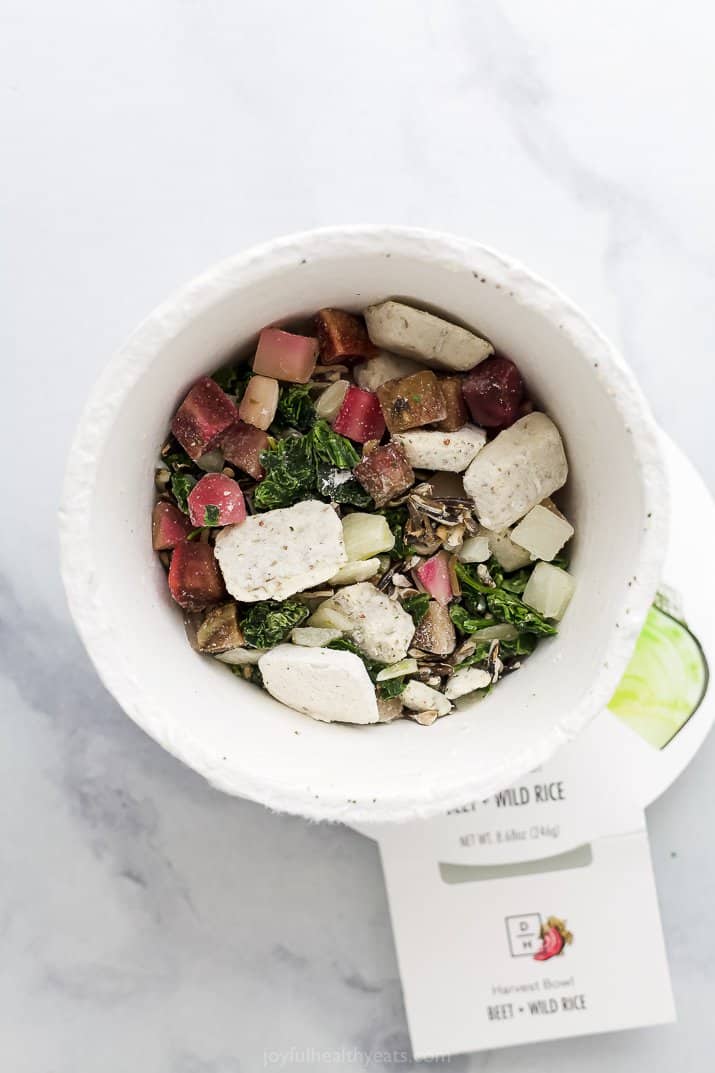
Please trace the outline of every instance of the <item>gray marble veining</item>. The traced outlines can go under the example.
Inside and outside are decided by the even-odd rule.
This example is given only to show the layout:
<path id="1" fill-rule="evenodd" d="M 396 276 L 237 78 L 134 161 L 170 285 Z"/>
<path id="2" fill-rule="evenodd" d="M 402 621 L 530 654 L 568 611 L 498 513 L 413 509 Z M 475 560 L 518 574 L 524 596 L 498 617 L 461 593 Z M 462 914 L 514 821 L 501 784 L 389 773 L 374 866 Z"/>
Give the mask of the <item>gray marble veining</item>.
<path id="1" fill-rule="evenodd" d="M 662 423 L 715 485 L 712 394 L 715 157 L 709 136 L 714 85 L 708 48 L 713 16 L 695 1 L 666 11 L 645 2 L 568 5 L 552 0 L 315 3 L 159 0 L 151 5 L 5 0 L 0 41 L 0 132 L 4 149 L 2 213 L 3 524 L 0 528 L 0 713 L 3 729 L 0 877 L 0 1058 L 11 1073 L 253 1073 L 262 1068 L 319 1069 L 315 1051 L 339 1051 L 341 1069 L 392 1068 L 360 1056 L 410 1051 L 377 849 L 346 828 L 314 825 L 220 795 L 149 742 L 103 690 L 69 623 L 58 579 L 55 518 L 66 448 L 87 391 L 109 353 L 164 294 L 218 258 L 269 235 L 324 223 L 367 220 L 424 225 L 467 234 L 514 254 L 563 288 L 624 348 Z M 649 826 L 680 1021 L 675 1026 L 454 1058 L 447 1069 L 506 1073 L 710 1070 L 715 943 L 710 921 L 715 882 L 712 783 L 715 744 L 710 740 L 678 783 L 649 812 Z"/>

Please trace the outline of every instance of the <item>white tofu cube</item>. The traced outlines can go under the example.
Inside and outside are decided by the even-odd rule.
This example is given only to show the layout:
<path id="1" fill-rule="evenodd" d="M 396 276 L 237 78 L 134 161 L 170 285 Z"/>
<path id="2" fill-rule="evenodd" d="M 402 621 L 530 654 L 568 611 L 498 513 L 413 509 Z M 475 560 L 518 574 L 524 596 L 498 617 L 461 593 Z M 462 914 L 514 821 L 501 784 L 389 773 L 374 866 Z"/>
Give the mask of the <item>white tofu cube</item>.
<path id="1" fill-rule="evenodd" d="M 327 504 L 309 499 L 293 506 L 250 516 L 242 523 L 225 527 L 216 537 L 215 552 L 228 592 L 240 602 L 253 602 L 268 599 L 283 600 L 290 596 L 328 580 L 347 560 L 341 522 L 334 510 Z"/>
<path id="2" fill-rule="evenodd" d="M 568 572 L 547 562 L 538 562 L 528 581 L 522 597 L 523 602 L 548 619 L 561 620 L 575 591 L 575 581 Z"/>
<path id="3" fill-rule="evenodd" d="M 315 623 L 315 615 L 310 623 L 318 625 L 329 624 L 325 616 L 336 610 L 340 618 L 350 624 L 343 629 L 366 656 L 386 664 L 393 664 L 405 658 L 415 631 L 414 620 L 396 601 L 392 600 L 368 581 L 343 588 L 319 607 L 320 622 Z"/>
<path id="4" fill-rule="evenodd" d="M 488 687 L 491 683 L 491 675 L 483 669 L 474 667 L 472 668 L 465 668 L 455 673 L 447 682 L 445 689 L 445 694 L 448 699 L 454 700 L 480 689 Z"/>
<path id="5" fill-rule="evenodd" d="M 525 516 L 511 532 L 512 541 L 529 552 L 532 560 L 551 561 L 574 534 L 574 529 L 566 519 L 543 505 L 537 505 Z"/>
<path id="6" fill-rule="evenodd" d="M 473 333 L 432 314 L 397 301 L 386 301 L 367 308 L 364 314 L 370 339 L 376 345 L 394 353 L 440 369 L 459 371 L 469 371 L 494 352 L 491 344 Z"/>
<path id="7" fill-rule="evenodd" d="M 453 706 L 450 700 L 442 693 L 423 683 L 413 679 L 409 681 L 400 698 L 404 706 L 413 711 L 436 711 L 440 717 L 449 713 Z"/>
<path id="8" fill-rule="evenodd" d="M 390 380 L 404 378 L 422 370 L 422 365 L 408 358 L 393 354 L 382 352 L 375 357 L 355 366 L 353 371 L 355 382 L 363 389 L 373 391 Z"/>
<path id="9" fill-rule="evenodd" d="M 568 466 L 560 433 L 552 420 L 542 413 L 534 412 L 522 418 L 509 428 L 503 431 L 480 451 L 464 475 L 464 487 L 473 500 L 481 523 L 488 529 L 501 532 L 523 517 L 526 513 L 565 483 L 568 475 Z"/>
<path id="10" fill-rule="evenodd" d="M 452 432 L 447 432 L 429 429 L 419 429 L 397 434 L 393 438 L 403 449 L 408 460 L 414 468 L 460 473 L 467 469 L 487 441 L 485 430 L 467 424 L 462 429 Z"/>
<path id="11" fill-rule="evenodd" d="M 323 648 L 302 647 L 290 644 L 281 644 L 265 653 L 258 662 L 266 689 L 273 697 L 285 705 L 319 720 L 365 724 L 378 722 L 379 714 L 375 690 L 362 660 L 353 653 Z"/>

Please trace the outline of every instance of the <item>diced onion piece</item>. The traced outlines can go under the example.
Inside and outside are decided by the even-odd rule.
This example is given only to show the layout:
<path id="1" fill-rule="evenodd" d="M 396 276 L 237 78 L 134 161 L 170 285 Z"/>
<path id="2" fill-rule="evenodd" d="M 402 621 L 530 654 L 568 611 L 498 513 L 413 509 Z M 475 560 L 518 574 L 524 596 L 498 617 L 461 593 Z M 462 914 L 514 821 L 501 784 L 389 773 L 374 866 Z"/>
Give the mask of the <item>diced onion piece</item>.
<path id="1" fill-rule="evenodd" d="M 201 455 L 196 461 L 196 465 L 205 472 L 210 473 L 215 473 L 219 472 L 223 469 L 225 461 L 222 451 L 215 449 Z"/>
<path id="2" fill-rule="evenodd" d="M 294 644 L 306 647 L 323 647 L 328 645 L 332 641 L 339 639 L 342 635 L 342 631 L 335 628 L 327 628 L 309 627 L 297 627 L 292 630 L 291 635 L 291 639 Z"/>
<path id="3" fill-rule="evenodd" d="M 349 562 L 354 562 L 371 558 L 382 552 L 391 550 L 394 546 L 395 538 L 385 518 L 381 515 L 375 515 L 356 512 L 348 515 L 343 520 L 343 539 Z"/>
<path id="4" fill-rule="evenodd" d="M 530 554 L 523 548 L 517 545 L 512 541 L 510 531 L 497 532 L 481 527 L 476 536 L 484 536 L 488 539 L 491 552 L 501 567 L 508 572 L 517 570 L 531 563 Z"/>
<path id="5" fill-rule="evenodd" d="M 334 420 L 340 410 L 347 391 L 350 385 L 348 381 L 340 379 L 329 386 L 319 397 L 315 406 L 317 417 L 330 422 Z"/>
<path id="6" fill-rule="evenodd" d="M 380 561 L 377 557 L 355 562 L 350 562 L 342 566 L 334 576 L 330 579 L 328 583 L 335 586 L 342 585 L 346 585 L 366 581 L 379 572 L 380 568 Z"/>
<path id="7" fill-rule="evenodd" d="M 568 572 L 545 562 L 539 562 L 533 570 L 522 596 L 523 602 L 549 619 L 560 620 L 565 612 L 575 589 L 575 581 Z"/>
<path id="8" fill-rule="evenodd" d="M 485 562 L 489 559 L 491 554 L 489 540 L 486 535 L 476 535 L 465 540 L 457 554 L 458 559 L 462 562 L 467 563 L 475 563 Z"/>
<path id="9" fill-rule="evenodd" d="M 492 626 L 488 626 L 470 633 L 469 638 L 477 641 L 482 640 L 502 640 L 507 641 L 516 639 L 519 635 L 519 630 L 513 625 L 506 623 L 496 623 Z"/>
<path id="10" fill-rule="evenodd" d="M 378 682 L 387 681 L 396 678 L 416 673 L 418 669 L 418 665 L 416 660 L 411 658 L 406 658 L 390 666 L 384 668 L 377 674 L 376 679 Z"/>
<path id="11" fill-rule="evenodd" d="M 214 658 L 224 663 L 232 665 L 256 665 L 261 657 L 267 649 L 253 649 L 238 647 L 216 655 Z"/>
<path id="12" fill-rule="evenodd" d="M 352 629 L 352 620 L 344 613 L 332 606 L 330 600 L 327 600 L 317 608 L 313 614 L 307 621 L 307 626 L 339 630 L 342 632 L 347 632 Z"/>
<path id="13" fill-rule="evenodd" d="M 574 534 L 574 529 L 567 520 L 544 505 L 540 504 L 531 509 L 510 533 L 512 541 L 529 552 L 532 560 L 538 559 L 550 562 Z"/>
<path id="14" fill-rule="evenodd" d="M 445 689 L 445 694 L 451 701 L 485 688 L 491 684 L 491 676 L 487 671 L 477 668 L 464 668 L 448 679 Z"/>

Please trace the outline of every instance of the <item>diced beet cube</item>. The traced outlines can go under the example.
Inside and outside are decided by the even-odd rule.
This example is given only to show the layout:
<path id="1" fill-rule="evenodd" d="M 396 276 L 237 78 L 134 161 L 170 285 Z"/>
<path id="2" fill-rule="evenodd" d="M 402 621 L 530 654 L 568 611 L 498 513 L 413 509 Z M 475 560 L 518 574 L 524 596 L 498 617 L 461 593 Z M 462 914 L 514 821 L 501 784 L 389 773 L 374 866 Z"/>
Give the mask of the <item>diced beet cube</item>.
<path id="1" fill-rule="evenodd" d="M 439 380 L 433 371 L 426 370 L 403 378 L 387 381 L 376 390 L 387 426 L 392 434 L 440 421 L 447 417 L 447 407 Z"/>
<path id="2" fill-rule="evenodd" d="M 260 334 L 253 366 L 254 373 L 279 380 L 305 384 L 310 378 L 315 367 L 319 345 L 315 338 L 302 336 L 274 328 L 264 328 Z"/>
<path id="3" fill-rule="evenodd" d="M 415 477 L 414 472 L 402 449 L 398 444 L 391 442 L 383 446 L 377 448 L 364 458 L 355 468 L 354 473 L 359 482 L 373 498 L 378 508 L 405 491 L 414 483 Z"/>
<path id="4" fill-rule="evenodd" d="M 462 377 L 456 376 L 452 377 L 442 377 L 439 382 L 445 401 L 448 413 L 444 419 L 436 423 L 436 428 L 442 431 L 452 432 L 460 430 L 468 421 L 468 414 L 462 390 Z"/>
<path id="5" fill-rule="evenodd" d="M 221 601 L 225 596 L 225 588 L 212 545 L 196 541 L 185 541 L 176 546 L 172 554 L 168 579 L 172 598 L 184 609 L 190 611 L 201 611 L 210 606 Z"/>
<path id="6" fill-rule="evenodd" d="M 445 606 L 452 600 L 453 595 L 450 577 L 448 555 L 442 550 L 415 569 L 414 574 L 424 589 L 441 605 Z"/>
<path id="7" fill-rule="evenodd" d="M 260 462 L 260 454 L 268 447 L 269 441 L 267 433 L 238 419 L 222 436 L 220 442 L 220 447 L 226 461 L 258 480 L 262 479 L 264 472 Z"/>
<path id="8" fill-rule="evenodd" d="M 377 347 L 370 341 L 363 317 L 340 310 L 327 308 L 319 311 L 315 317 L 316 329 L 320 350 L 320 361 L 325 364 L 333 364 L 344 360 L 360 358 L 365 359 L 376 356 L 379 352 Z"/>
<path id="9" fill-rule="evenodd" d="M 188 495 L 189 516 L 194 526 L 221 526 L 231 524 L 239 524 L 245 520 L 246 510 L 243 492 L 236 481 L 221 473 L 210 473 L 201 478 Z"/>
<path id="10" fill-rule="evenodd" d="M 191 389 L 174 416 L 171 427 L 172 432 L 191 458 L 196 459 L 213 448 L 221 435 L 237 418 L 237 411 L 235 406 L 219 386 L 209 377 L 202 377 Z"/>
<path id="11" fill-rule="evenodd" d="M 183 540 L 192 530 L 191 521 L 175 505 L 166 501 L 160 500 L 154 506 L 152 517 L 152 545 L 154 550 L 159 551 L 172 549 Z"/>
<path id="12" fill-rule="evenodd" d="M 372 392 L 351 385 L 346 392 L 341 408 L 333 424 L 334 431 L 356 442 L 364 443 L 370 440 L 380 440 L 385 431 L 385 422 L 377 396 Z"/>
<path id="13" fill-rule="evenodd" d="M 524 392 L 524 384 L 517 366 L 507 358 L 496 356 L 484 360 L 468 374 L 463 383 L 464 398 L 475 423 L 485 428 L 508 428 L 520 414 L 520 407 Z"/>

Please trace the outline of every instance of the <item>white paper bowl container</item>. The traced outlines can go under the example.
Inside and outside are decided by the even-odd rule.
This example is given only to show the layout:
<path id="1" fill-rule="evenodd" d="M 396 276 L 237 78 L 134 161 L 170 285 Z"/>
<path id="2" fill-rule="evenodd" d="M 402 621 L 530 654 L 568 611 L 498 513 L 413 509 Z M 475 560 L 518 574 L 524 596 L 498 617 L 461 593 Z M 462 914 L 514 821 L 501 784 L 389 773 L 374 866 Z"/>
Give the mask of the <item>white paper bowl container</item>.
<path id="1" fill-rule="evenodd" d="M 309 817 L 349 821 L 396 821 L 433 814 L 504 787 L 547 759 L 605 706 L 624 668 L 657 585 L 665 547 L 667 495 L 652 418 L 630 372 L 612 347 L 571 303 L 520 265 L 473 242 L 420 230 L 368 226 L 331 228 L 281 238 L 228 259 L 195 280 L 151 314 L 109 364 L 89 399 L 69 459 L 61 521 L 63 575 L 72 614 L 101 678 L 131 718 L 166 749 L 224 791 Z M 307 316 L 324 305 L 359 310 L 391 295 L 434 308 L 484 334 L 519 365 L 531 392 L 561 428 L 570 462 L 568 512 L 576 528 L 572 565 L 578 588 L 557 638 L 543 643 L 519 672 L 505 679 L 485 702 L 473 704 L 427 728 L 405 719 L 386 726 L 362 727 L 321 723 L 285 708 L 263 692 L 231 675 L 225 666 L 191 651 L 179 612 L 169 598 L 165 575 L 151 548 L 150 527 L 155 461 L 175 408 L 192 382 L 253 341 L 263 325 Z"/>

